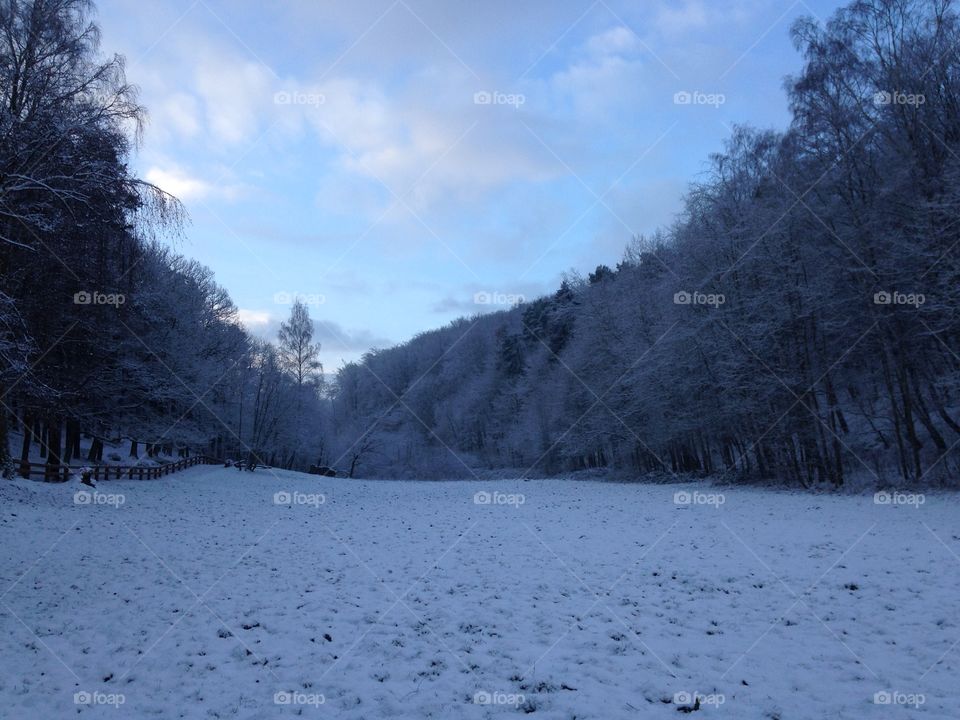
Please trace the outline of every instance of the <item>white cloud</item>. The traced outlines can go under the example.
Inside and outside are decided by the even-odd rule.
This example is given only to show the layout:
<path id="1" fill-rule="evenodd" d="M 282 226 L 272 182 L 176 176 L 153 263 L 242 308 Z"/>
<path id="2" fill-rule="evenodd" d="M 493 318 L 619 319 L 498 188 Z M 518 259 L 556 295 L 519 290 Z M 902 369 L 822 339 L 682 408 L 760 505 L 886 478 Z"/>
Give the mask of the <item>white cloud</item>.
<path id="1" fill-rule="evenodd" d="M 181 170 L 177 169 L 166 170 L 158 167 L 152 167 L 146 171 L 146 180 L 183 201 L 194 199 L 204 199 L 209 195 L 212 189 L 211 185 L 197 178 L 192 177 Z"/>
<path id="2" fill-rule="evenodd" d="M 683 2 L 660 6 L 655 18 L 655 27 L 664 34 L 675 35 L 695 29 L 700 29 L 708 25 L 709 19 L 709 12 L 701 0 L 687 0 Z"/>
<path id="3" fill-rule="evenodd" d="M 195 176 L 177 165 L 169 166 L 153 165 L 145 173 L 146 180 L 185 202 L 192 200 L 203 200 L 211 198 L 216 198 L 231 201 L 235 200 L 242 194 L 243 188 L 236 184 L 222 182 L 212 183 Z"/>
<path id="4" fill-rule="evenodd" d="M 251 333 L 259 335 L 264 330 L 271 325 L 272 319 L 270 313 L 265 311 L 259 311 L 239 308 L 237 314 L 240 321 Z"/>
<path id="5" fill-rule="evenodd" d="M 643 89 L 644 84 L 642 74 L 646 66 L 642 53 L 642 45 L 631 29 L 621 26 L 617 26 L 587 38 L 575 59 L 565 68 L 555 73 L 551 80 L 552 89 L 560 96 L 555 100 L 558 104 L 565 98 L 572 103 L 578 121 L 601 119 L 616 119 L 613 110 L 631 103 Z"/>
<path id="6" fill-rule="evenodd" d="M 195 96 L 184 92 L 175 92 L 154 103 L 151 108 L 151 131 L 156 131 L 165 135 L 172 134 L 187 138 L 192 138 L 197 136 L 201 129 L 201 123 L 199 101 Z"/>
<path id="7" fill-rule="evenodd" d="M 203 103 L 209 133 L 216 142 L 230 144 L 252 141 L 259 132 L 265 116 L 272 108 L 277 82 L 268 69 L 258 62 L 239 60 L 233 57 L 208 53 L 197 61 L 194 78 L 196 90 Z"/>
<path id="8" fill-rule="evenodd" d="M 623 55 L 635 53 L 641 46 L 639 39 L 633 31 L 623 26 L 616 26 L 606 31 L 590 37 L 586 43 L 586 49 L 591 56 L 615 55 Z"/>
<path id="9" fill-rule="evenodd" d="M 385 198 L 388 205 L 396 202 L 395 193 L 418 212 L 440 200 L 476 199 L 489 190 L 514 181 L 538 181 L 554 177 L 557 169 L 543 158 L 541 149 L 519 121 L 521 111 L 511 108 L 474 105 L 475 80 L 468 80 L 461 69 L 445 73 L 436 71 L 390 96 L 375 84 L 343 77 L 317 86 L 301 85 L 296 91 L 324 98 L 322 104 L 297 108 L 285 105 L 311 125 L 338 158 L 321 182 L 325 189 L 338 182 L 328 175 L 345 176 L 344 187 L 355 187 L 357 178 L 367 181 L 372 189 L 364 193 L 367 205 L 372 194 Z M 401 205 L 394 217 L 407 216 Z"/>
<path id="10" fill-rule="evenodd" d="M 396 107 L 391 107 L 388 98 L 376 85 L 349 78 L 336 78 L 319 85 L 302 84 L 291 87 L 307 97 L 316 96 L 323 98 L 322 104 L 307 104 L 283 106 L 292 110 L 299 110 L 305 119 L 334 144 L 341 144 L 355 152 L 374 151 L 399 140 L 402 130 L 402 118 Z"/>

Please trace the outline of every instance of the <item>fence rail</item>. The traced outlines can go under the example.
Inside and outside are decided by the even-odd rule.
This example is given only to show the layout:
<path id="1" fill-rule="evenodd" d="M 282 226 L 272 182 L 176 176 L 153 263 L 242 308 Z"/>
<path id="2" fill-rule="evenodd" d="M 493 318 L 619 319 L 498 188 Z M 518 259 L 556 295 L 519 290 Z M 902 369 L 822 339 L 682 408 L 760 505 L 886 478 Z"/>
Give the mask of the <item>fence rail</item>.
<path id="1" fill-rule="evenodd" d="M 75 466 L 61 465 L 57 466 L 38 463 L 20 463 L 20 475 L 25 478 L 41 477 L 50 482 L 67 481 L 74 474 L 87 467 L 92 471 L 91 477 L 95 480 L 124 479 L 156 479 L 180 470 L 200 464 L 219 464 L 217 460 L 202 455 L 198 455 L 162 465 L 151 466 L 93 465 L 81 465 Z"/>

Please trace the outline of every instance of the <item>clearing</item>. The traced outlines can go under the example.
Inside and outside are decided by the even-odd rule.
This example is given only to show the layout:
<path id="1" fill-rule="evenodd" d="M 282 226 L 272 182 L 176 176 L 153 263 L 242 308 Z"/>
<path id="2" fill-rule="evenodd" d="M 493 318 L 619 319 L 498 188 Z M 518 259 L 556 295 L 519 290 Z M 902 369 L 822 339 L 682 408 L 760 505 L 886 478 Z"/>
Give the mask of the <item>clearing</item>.
<path id="1" fill-rule="evenodd" d="M 0 714 L 5 718 L 129 717 L 144 718 L 489 718 L 528 713 L 550 719 L 691 717 L 768 718 L 959 717 L 960 713 L 960 503 L 956 494 L 901 496 L 879 505 L 872 496 L 831 496 L 751 489 L 552 480 L 481 482 L 356 481 L 261 469 L 253 474 L 206 465 L 155 481 L 109 481 L 86 494 L 79 483 L 0 482 Z"/>

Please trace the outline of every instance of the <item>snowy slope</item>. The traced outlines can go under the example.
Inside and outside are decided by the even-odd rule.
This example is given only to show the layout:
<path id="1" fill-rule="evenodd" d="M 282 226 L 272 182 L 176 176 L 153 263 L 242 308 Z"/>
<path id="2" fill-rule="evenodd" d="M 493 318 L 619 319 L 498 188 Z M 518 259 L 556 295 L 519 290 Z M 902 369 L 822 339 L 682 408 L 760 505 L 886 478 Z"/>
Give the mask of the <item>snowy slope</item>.
<path id="1" fill-rule="evenodd" d="M 106 483 L 74 502 L 80 486 L 17 482 L 0 483 L 0 717 L 20 718 L 491 718 L 530 713 L 539 718 L 672 718 L 701 698 L 693 718 L 960 718 L 960 555 L 960 504 L 956 495 L 927 496 L 923 505 L 875 504 L 873 497 L 835 497 L 741 489 L 674 498 L 698 488 L 565 481 L 420 483 L 347 481 L 290 473 L 201 467 L 159 481 Z"/>

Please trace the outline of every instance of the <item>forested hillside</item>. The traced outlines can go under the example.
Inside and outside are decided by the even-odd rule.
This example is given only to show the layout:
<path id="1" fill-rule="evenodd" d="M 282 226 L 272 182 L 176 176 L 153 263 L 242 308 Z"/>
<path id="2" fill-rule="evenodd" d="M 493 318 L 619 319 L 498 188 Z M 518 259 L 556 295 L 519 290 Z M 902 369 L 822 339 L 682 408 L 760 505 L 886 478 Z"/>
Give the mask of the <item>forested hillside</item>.
<path id="1" fill-rule="evenodd" d="M 126 81 L 123 58 L 102 55 L 90 0 L 36 0 L 0 3 L 0 404 L 0 459 L 9 475 L 15 470 L 7 438 L 15 433 L 21 444 L 13 453 L 26 463 L 33 448 L 51 466 L 83 460 L 102 461 L 104 441 L 129 442 L 129 457 L 205 453 L 299 467 L 316 461 L 323 454 L 321 381 L 310 321 L 303 304 L 296 304 L 276 346 L 252 339 L 240 325 L 233 302 L 208 269 L 168 248 L 184 229 L 185 215 L 179 200 L 133 174 L 129 164 L 146 117 L 134 87 Z"/>
<path id="2" fill-rule="evenodd" d="M 571 277 L 554 295 L 498 314 L 464 319 L 393 349 L 375 352 L 340 372 L 333 413 L 337 427 L 349 436 L 342 463 L 357 463 L 363 475 L 470 476 L 482 470 L 508 468 L 526 476 L 602 466 L 632 474 L 655 472 L 707 474 L 723 478 L 778 479 L 799 485 L 840 485 L 853 480 L 934 484 L 959 475 L 955 446 L 960 439 L 958 311 L 960 304 L 960 23 L 953 7 L 938 0 L 872 0 L 850 4 L 822 27 L 812 20 L 796 24 L 791 33 L 805 65 L 786 85 L 794 120 L 784 133 L 737 127 L 724 150 L 710 159 L 706 178 L 690 188 L 681 217 L 655 237 L 634 239 L 616 269 L 600 267 L 586 279 Z"/>
<path id="3" fill-rule="evenodd" d="M 754 480 L 777 479 L 804 486 L 844 484 L 854 478 L 878 482 L 940 483 L 958 474 L 955 446 L 960 439 L 958 328 L 960 213 L 960 23 L 953 5 L 935 0 L 874 0 L 850 4 L 823 26 L 812 20 L 798 22 L 791 32 L 804 66 L 786 85 L 794 120 L 783 133 L 738 126 L 686 197 L 684 210 L 671 227 L 629 243 L 621 263 L 567 279 L 555 294 L 495 314 L 463 319 L 394 348 L 370 352 L 325 386 L 307 308 L 296 303 L 275 344 L 255 339 L 240 325 L 234 304 L 208 268 L 171 250 L 187 223 L 180 201 L 137 176 L 130 164 L 146 118 L 120 57 L 102 54 L 89 0 L 38 0 L 0 4 L 0 454 L 8 475 L 37 452 L 54 467 L 82 459 L 101 462 L 104 442 L 125 442 L 131 457 L 203 453 L 299 468 L 325 463 L 354 476 L 469 477 L 484 470 L 536 476 L 599 467 L 625 474 L 688 473 Z"/>

